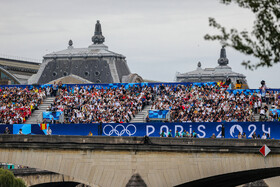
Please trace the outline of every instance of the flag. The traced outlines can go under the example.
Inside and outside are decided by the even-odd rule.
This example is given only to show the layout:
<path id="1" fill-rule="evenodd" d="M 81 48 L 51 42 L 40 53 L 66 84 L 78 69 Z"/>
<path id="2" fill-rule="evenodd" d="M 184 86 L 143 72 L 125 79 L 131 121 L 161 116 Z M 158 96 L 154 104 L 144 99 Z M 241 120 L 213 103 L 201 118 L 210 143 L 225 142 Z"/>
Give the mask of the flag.
<path id="1" fill-rule="evenodd" d="M 43 130 L 47 129 L 47 124 L 40 124 L 40 129 Z"/>

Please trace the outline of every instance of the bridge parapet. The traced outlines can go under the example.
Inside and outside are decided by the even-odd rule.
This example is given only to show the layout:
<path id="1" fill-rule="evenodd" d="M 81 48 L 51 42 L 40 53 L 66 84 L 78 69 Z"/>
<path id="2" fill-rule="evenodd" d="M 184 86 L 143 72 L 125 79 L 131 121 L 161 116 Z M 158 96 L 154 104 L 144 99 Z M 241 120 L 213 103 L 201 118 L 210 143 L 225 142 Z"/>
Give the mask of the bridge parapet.
<path id="1" fill-rule="evenodd" d="M 153 137 L 149 138 L 141 137 L 112 137 L 98 136 L 94 137 L 86 136 L 58 136 L 54 135 L 50 136 L 38 135 L 0 135 L 0 162 L 5 162 L 18 164 L 62 174 L 69 177 L 74 181 L 92 186 L 92 187 L 99 186 L 105 187 L 114 186 L 125 186 L 133 174 L 138 173 L 148 186 L 156 186 L 167 187 L 182 184 L 201 179 L 208 179 L 204 182 L 208 184 L 212 177 L 219 176 L 220 180 L 226 182 L 230 180 L 223 180 L 229 177 L 239 176 L 233 174 L 236 172 L 240 173 L 245 171 L 246 176 L 244 182 L 249 182 L 251 174 L 259 177 L 253 180 L 260 180 L 263 175 L 256 175 L 253 171 L 260 169 L 264 173 L 272 173 L 268 177 L 280 175 L 280 140 L 245 139 L 203 139 L 195 138 L 191 139 L 183 138 L 167 138 Z M 268 156 L 264 158 L 258 151 L 265 143 L 271 150 Z M 238 179 L 232 178 L 232 182 Z"/>
<path id="2" fill-rule="evenodd" d="M 212 152 L 235 153 L 258 153 L 260 148 L 265 144 L 272 150 L 270 154 L 280 154 L 280 141 L 271 139 L 267 140 L 259 139 L 217 139 L 207 138 L 203 139 L 197 138 L 170 138 L 152 137 L 148 138 L 142 137 L 119 137 L 97 136 L 71 136 L 55 135 L 51 136 L 33 135 L 0 135 L 0 148 L 21 148 L 52 149 L 67 149 L 90 150 L 112 150 L 149 151 L 166 151 L 189 152 Z"/>

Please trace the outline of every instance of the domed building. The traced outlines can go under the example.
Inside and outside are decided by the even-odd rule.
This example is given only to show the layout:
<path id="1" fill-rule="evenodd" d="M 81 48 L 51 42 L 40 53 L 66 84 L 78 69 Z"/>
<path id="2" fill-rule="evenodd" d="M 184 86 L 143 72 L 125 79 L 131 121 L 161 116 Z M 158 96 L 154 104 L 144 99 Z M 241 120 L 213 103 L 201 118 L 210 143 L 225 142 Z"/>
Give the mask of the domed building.
<path id="1" fill-rule="evenodd" d="M 228 78 L 230 78 L 233 86 L 237 85 L 235 84 L 237 83 L 241 85 L 241 88 L 248 88 L 247 80 L 245 75 L 239 73 L 233 72 L 231 67 L 228 66 L 229 61 L 227 57 L 226 56 L 226 51 L 224 47 L 223 46 L 220 52 L 220 57 L 218 60 L 218 66 L 214 68 L 206 68 L 204 69 L 200 66 L 202 66 L 200 62 L 198 62 L 196 70 L 185 73 L 177 73 L 176 76 L 176 81 L 179 82 L 213 82 L 224 81 Z"/>
<path id="2" fill-rule="evenodd" d="M 47 54 L 43 57 L 43 61 L 37 74 L 33 75 L 28 81 L 29 84 L 44 84 L 62 81 L 63 84 L 67 84 L 102 83 L 116 83 L 139 82 L 143 82 L 143 79 L 139 75 L 131 73 L 126 61 L 126 57 L 120 54 L 110 51 L 107 46 L 103 44 L 105 40 L 105 38 L 102 34 L 101 24 L 98 20 L 95 26 L 94 37 L 93 35 L 92 40 L 93 44 L 86 48 L 75 48 L 72 40 L 69 41 L 67 49 L 60 51 Z"/>

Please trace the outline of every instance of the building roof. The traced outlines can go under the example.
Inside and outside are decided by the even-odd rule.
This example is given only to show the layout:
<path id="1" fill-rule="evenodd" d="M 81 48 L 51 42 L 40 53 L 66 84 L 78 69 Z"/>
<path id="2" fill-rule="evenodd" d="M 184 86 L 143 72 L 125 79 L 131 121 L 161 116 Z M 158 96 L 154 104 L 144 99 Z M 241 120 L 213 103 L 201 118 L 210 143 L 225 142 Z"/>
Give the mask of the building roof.
<path id="1" fill-rule="evenodd" d="M 73 46 L 69 46 L 68 48 L 64 50 L 51 53 L 44 56 L 45 60 L 47 58 L 59 58 L 80 57 L 84 58 L 93 57 L 102 57 L 100 56 L 107 57 L 115 57 L 124 58 L 126 57 L 122 55 L 111 51 L 109 51 L 107 46 L 103 44 L 93 44 L 86 48 L 74 48 Z"/>
<path id="2" fill-rule="evenodd" d="M 68 48 L 64 50 L 51 53 L 44 56 L 45 60 L 47 58 L 62 58 L 66 57 L 67 58 L 80 57 L 84 58 L 93 57 L 115 57 L 124 58 L 126 57 L 122 55 L 108 50 L 108 47 L 102 43 L 105 41 L 105 37 L 102 35 L 102 31 L 100 22 L 98 19 L 97 22 L 95 26 L 95 30 L 94 35 L 92 39 L 93 44 L 91 45 L 87 48 L 74 48 L 73 45 L 73 41 L 69 40 L 68 44 Z"/>
<path id="3" fill-rule="evenodd" d="M 180 80 L 189 81 L 189 79 L 199 78 L 202 82 L 205 80 L 214 79 L 212 80 L 218 79 L 222 79 L 226 77 L 235 78 L 239 78 L 244 79 L 247 77 L 246 76 L 240 73 L 233 72 L 231 67 L 228 66 L 229 61 L 226 56 L 226 51 L 224 47 L 223 47 L 220 52 L 220 57 L 218 60 L 218 66 L 214 68 L 204 68 L 206 69 L 201 68 L 201 64 L 199 61 L 196 70 L 184 73 L 177 73 L 176 77 L 178 82 Z"/>
<path id="4" fill-rule="evenodd" d="M 215 68 L 208 68 L 202 69 L 201 67 L 197 67 L 197 69 L 196 70 L 185 73 L 181 73 L 176 76 L 178 77 L 210 77 L 223 76 L 236 77 L 245 78 L 246 76 L 242 74 L 234 72 L 233 72 L 231 67 L 227 66 L 219 66 Z"/>

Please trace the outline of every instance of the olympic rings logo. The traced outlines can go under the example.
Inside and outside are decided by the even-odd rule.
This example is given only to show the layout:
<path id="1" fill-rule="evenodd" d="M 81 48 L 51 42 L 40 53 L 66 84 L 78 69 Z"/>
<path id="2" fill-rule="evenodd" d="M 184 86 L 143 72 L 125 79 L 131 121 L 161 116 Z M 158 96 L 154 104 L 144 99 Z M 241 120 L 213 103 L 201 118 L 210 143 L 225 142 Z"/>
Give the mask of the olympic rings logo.
<path id="1" fill-rule="evenodd" d="M 132 124 L 130 124 L 125 127 L 124 126 L 124 125 L 119 124 L 114 127 L 112 125 L 108 124 L 106 125 L 105 125 L 103 129 L 103 133 L 107 136 L 111 136 L 114 132 L 117 136 L 121 136 L 125 133 L 129 136 L 131 136 L 135 134 L 137 130 L 136 126 Z M 129 128 L 130 127 L 134 128 L 134 131 L 131 132 Z"/>

